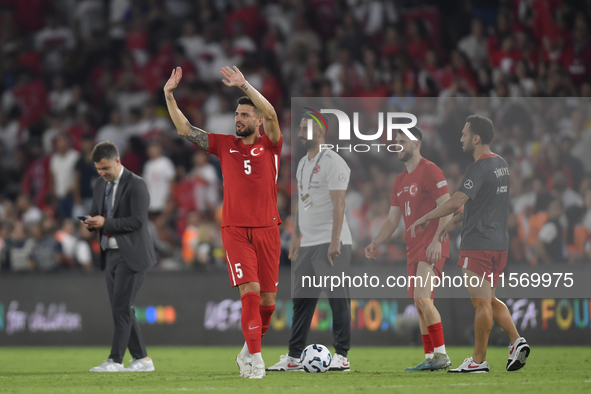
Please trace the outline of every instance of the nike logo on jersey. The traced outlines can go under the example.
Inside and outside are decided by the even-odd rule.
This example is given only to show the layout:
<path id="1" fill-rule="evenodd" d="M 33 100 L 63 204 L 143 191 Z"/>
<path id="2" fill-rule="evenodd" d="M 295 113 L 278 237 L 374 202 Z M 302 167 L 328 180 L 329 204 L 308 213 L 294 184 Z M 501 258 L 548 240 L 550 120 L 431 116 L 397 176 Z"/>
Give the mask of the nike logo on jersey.
<path id="1" fill-rule="evenodd" d="M 397 196 L 401 196 L 399 195 L 403 192 L 402 191 L 398 193 L 397 192 Z"/>
<path id="2" fill-rule="evenodd" d="M 276 282 L 275 285 L 275 286 L 279 286 L 278 285 L 279 282 Z"/>
<path id="3" fill-rule="evenodd" d="M 239 153 L 239 150 L 236 150 L 230 149 L 230 153 Z"/>
<path id="4" fill-rule="evenodd" d="M 250 327 L 249 325 L 249 330 L 253 330 L 259 327 L 260 326 Z"/>

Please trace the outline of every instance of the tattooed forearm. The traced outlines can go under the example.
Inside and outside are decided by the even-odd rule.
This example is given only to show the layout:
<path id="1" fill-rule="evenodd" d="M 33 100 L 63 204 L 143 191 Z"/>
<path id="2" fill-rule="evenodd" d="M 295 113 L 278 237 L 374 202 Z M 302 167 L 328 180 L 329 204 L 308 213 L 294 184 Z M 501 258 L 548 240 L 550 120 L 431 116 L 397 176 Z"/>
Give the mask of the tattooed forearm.
<path id="1" fill-rule="evenodd" d="M 165 96 L 167 100 L 167 101 L 171 102 L 174 101 L 174 97 L 171 95 L 167 95 Z"/>
<path id="2" fill-rule="evenodd" d="M 244 91 L 246 92 L 248 89 L 248 87 L 245 82 L 244 84 L 242 84 L 240 88 Z"/>
<path id="3" fill-rule="evenodd" d="M 196 145 L 206 150 L 209 150 L 209 146 L 208 137 L 207 133 L 203 130 L 191 125 L 189 134 L 185 136 L 186 139 Z"/>
<path id="4" fill-rule="evenodd" d="M 461 200 L 464 202 L 468 201 L 470 198 L 468 195 L 464 195 Z"/>

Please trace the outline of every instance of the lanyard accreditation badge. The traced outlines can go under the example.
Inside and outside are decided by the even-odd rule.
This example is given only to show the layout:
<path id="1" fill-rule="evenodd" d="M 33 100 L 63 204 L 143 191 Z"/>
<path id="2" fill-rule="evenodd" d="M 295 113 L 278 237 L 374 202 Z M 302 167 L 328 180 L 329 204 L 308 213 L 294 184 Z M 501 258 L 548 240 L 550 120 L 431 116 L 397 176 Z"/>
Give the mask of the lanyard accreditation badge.
<path id="1" fill-rule="evenodd" d="M 311 172 L 306 193 L 304 195 L 303 184 L 303 173 L 306 161 L 302 165 L 300 176 L 300 183 L 299 187 L 300 191 L 300 197 L 304 205 L 304 210 L 307 210 L 312 205 L 312 201 L 310 193 L 311 186 L 314 173 L 319 161 L 326 150 L 324 148 L 319 155 L 318 159 L 317 159 Z"/>

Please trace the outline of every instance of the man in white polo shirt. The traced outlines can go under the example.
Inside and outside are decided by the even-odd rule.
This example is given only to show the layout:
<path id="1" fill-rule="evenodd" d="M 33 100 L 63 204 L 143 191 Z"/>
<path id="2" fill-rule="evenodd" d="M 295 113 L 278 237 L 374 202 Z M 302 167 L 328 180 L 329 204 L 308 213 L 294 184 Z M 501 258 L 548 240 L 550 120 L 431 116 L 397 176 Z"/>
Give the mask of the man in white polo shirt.
<path id="1" fill-rule="evenodd" d="M 298 205 L 290 249 L 290 258 L 295 265 L 292 276 L 295 285 L 293 303 L 292 335 L 289 344 L 289 353 L 281 358 L 278 363 L 266 370 L 271 371 L 295 371 L 303 369 L 300 359 L 304 349 L 321 288 L 302 288 L 301 276 L 315 276 L 336 275 L 340 277 L 342 272 L 350 269 L 352 250 L 352 239 L 345 215 L 345 197 L 351 172 L 344 159 L 333 150 L 320 148 L 325 142 L 326 127 L 312 119 L 313 133 L 312 139 L 307 139 L 307 127 L 309 118 L 305 116 L 301 119 L 299 136 L 301 144 L 309 151 L 300 161 L 297 167 L 296 176 L 298 191 Z M 328 295 L 333 317 L 333 330 L 335 353 L 329 370 L 350 371 L 350 364 L 347 355 L 350 345 L 350 326 L 351 322 L 349 293 L 347 287 L 340 287 L 333 290 L 324 289 Z"/>

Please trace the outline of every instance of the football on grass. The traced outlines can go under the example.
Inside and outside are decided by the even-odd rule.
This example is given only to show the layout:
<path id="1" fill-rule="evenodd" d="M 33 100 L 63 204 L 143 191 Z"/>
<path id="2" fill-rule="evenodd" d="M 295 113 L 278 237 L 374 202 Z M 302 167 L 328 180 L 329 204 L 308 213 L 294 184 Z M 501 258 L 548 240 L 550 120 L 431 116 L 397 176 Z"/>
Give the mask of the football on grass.
<path id="1" fill-rule="evenodd" d="M 302 365 L 305 372 L 312 373 L 322 373 L 328 370 L 332 360 L 331 353 L 326 347 L 320 344 L 312 344 L 305 348 L 302 354 L 301 359 Z"/>

